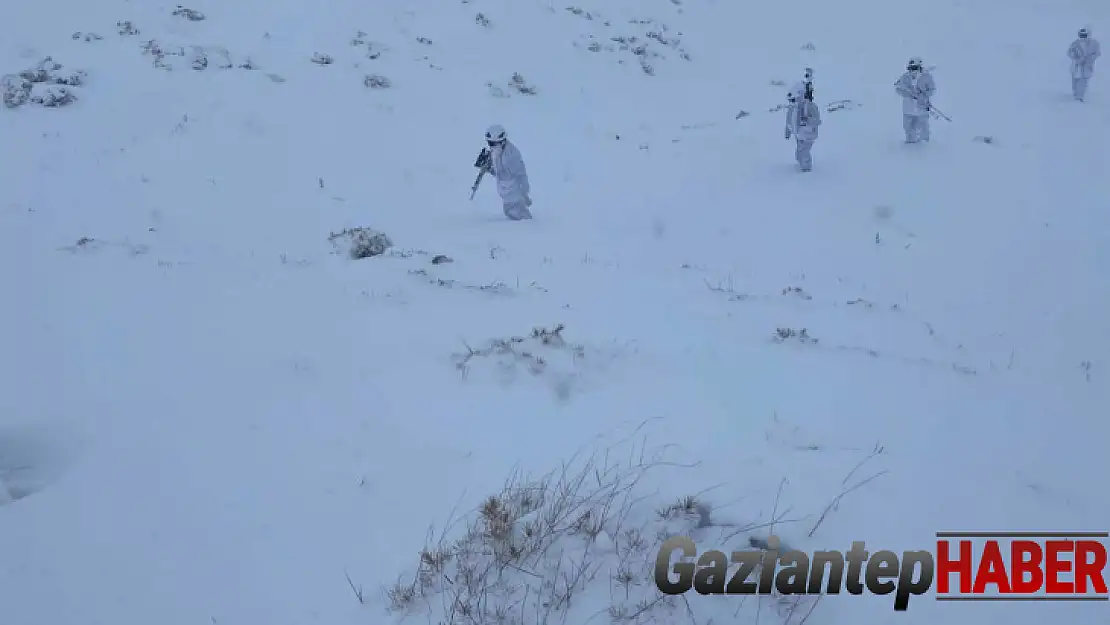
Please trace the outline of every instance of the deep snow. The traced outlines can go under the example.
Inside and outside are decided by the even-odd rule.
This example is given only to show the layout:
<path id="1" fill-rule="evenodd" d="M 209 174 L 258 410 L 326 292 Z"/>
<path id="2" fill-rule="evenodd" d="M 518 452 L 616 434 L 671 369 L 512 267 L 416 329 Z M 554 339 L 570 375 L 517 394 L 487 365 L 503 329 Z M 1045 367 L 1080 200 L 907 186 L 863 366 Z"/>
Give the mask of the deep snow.
<path id="1" fill-rule="evenodd" d="M 56 480 L 0 509 L 0 623 L 7 625 L 351 624 L 385 622 L 381 589 L 411 571 L 429 528 L 493 495 L 512 471 L 548 472 L 602 433 L 612 441 L 635 430 L 678 461 L 701 465 L 651 474 L 659 505 L 698 491 L 738 523 L 763 522 L 785 508 L 802 521 L 780 525 L 783 538 L 804 549 L 847 549 L 852 539 L 894 550 L 924 548 L 944 529 L 1105 529 L 1110 523 L 1106 494 L 1110 349 L 1109 66 L 1097 68 L 1087 103 L 1071 102 L 1064 50 L 1084 23 L 1105 41 L 1110 5 L 1094 0 L 728 3 L 705 0 L 613 0 L 573 12 L 560 5 L 502 0 L 427 3 L 413 10 L 358 1 L 202 3 L 203 21 L 188 21 L 155 2 L 42 0 L 0 4 L 0 73 L 20 72 L 46 56 L 88 78 L 69 107 L 0 110 L 0 263 L 5 304 L 0 310 L 0 468 Z M 842 597 L 821 604 L 807 623 L 1097 623 L 1105 604 L 946 604 L 919 597 L 897 615 L 886 597 Z M 490 180 L 467 202 L 482 130 L 494 121 L 505 125 L 530 167 L 535 221 L 507 223 Z M 851 100 L 857 107 L 825 113 L 813 174 L 796 174 L 776 107 L 806 66 L 815 68 L 817 101 Z M 554 353 L 544 374 L 508 373 L 477 357 L 462 376 L 452 354 L 558 322 L 583 356 Z M 936 66 L 937 104 L 954 122 L 935 121 L 930 146 L 904 146 L 893 83 L 912 54 Z M 334 254 L 327 235 L 357 225 L 387 232 L 395 254 L 356 261 Z M 884 451 L 866 465 L 878 478 L 850 494 L 810 538 L 806 532 L 877 443 Z M 676 47 L 649 40 L 653 76 L 609 38 L 659 32 L 663 22 Z M 208 46 L 209 68 L 195 72 L 184 57 L 165 57 L 163 70 L 141 46 L 153 38 L 164 48 Z M 701 618 L 732 619 L 739 601 L 690 597 Z M 817 345 L 772 342 L 779 328 L 807 328 Z M 257 69 L 219 69 L 214 46 Z M 511 91 L 514 72 L 536 87 L 534 96 Z M 366 88 L 369 73 L 389 78 L 389 89 Z M 367 591 L 358 603 L 344 574 Z M 117 34 L 124 19 L 141 33 Z"/>

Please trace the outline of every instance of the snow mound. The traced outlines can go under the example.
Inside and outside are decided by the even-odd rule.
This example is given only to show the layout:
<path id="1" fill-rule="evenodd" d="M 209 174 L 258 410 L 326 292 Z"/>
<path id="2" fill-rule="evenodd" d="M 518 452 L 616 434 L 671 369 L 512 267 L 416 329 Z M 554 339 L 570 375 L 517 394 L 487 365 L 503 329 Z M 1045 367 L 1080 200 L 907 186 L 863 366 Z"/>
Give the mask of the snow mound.
<path id="1" fill-rule="evenodd" d="M 48 56 L 32 67 L 15 74 L 9 74 L 0 78 L 0 94 L 5 105 L 9 108 L 17 108 L 29 103 L 51 108 L 64 106 L 74 102 L 77 98 L 73 88 L 85 84 L 86 73 L 80 70 L 63 73 L 63 66 Z"/>
<path id="2" fill-rule="evenodd" d="M 43 491 L 63 475 L 72 464 L 75 448 L 71 445 L 72 440 L 57 431 L 41 427 L 22 426 L 0 429 L 0 507 Z"/>
<path id="3" fill-rule="evenodd" d="M 659 593 L 655 585 L 655 567 L 663 543 L 671 537 L 688 536 L 730 546 L 733 551 L 766 550 L 766 523 L 723 522 L 715 517 L 712 506 L 699 495 L 687 495 L 668 501 L 646 488 L 648 473 L 679 472 L 686 466 L 670 460 L 662 449 L 647 450 L 638 442 L 625 442 L 573 460 L 539 478 L 513 474 L 498 493 L 485 499 L 472 514 L 449 520 L 444 532 L 429 531 L 429 540 L 419 554 L 414 573 L 404 575 L 385 592 L 389 611 L 402 619 L 414 617 L 446 625 L 509 623 L 516 625 L 538 625 L 551 622 L 586 623 L 602 615 L 613 624 L 704 622 L 705 610 L 715 611 L 722 603 L 701 603 Z M 773 595 L 757 599 L 763 606 L 745 606 L 751 611 L 762 609 L 773 624 L 796 625 L 816 607 L 819 597 Z M 742 604 L 729 609 L 738 613 Z"/>
<path id="4" fill-rule="evenodd" d="M 480 376 L 493 378 L 503 387 L 513 386 L 523 378 L 539 381 L 550 389 L 558 400 L 567 401 L 574 392 L 584 390 L 589 382 L 589 373 L 600 373 L 607 362 L 616 357 L 617 353 L 568 342 L 563 336 L 564 324 L 557 324 L 551 328 L 535 327 L 528 336 L 513 336 L 489 340 L 485 346 L 480 348 L 467 347 L 467 352 L 452 355 L 455 366 L 467 380 L 475 380 Z"/>
<path id="5" fill-rule="evenodd" d="M 353 259 L 359 259 L 382 255 L 394 244 L 386 234 L 372 229 L 362 227 L 345 229 L 338 233 L 333 233 L 329 236 L 329 240 L 337 250 L 343 249 L 341 241 L 345 241 L 348 255 Z"/>

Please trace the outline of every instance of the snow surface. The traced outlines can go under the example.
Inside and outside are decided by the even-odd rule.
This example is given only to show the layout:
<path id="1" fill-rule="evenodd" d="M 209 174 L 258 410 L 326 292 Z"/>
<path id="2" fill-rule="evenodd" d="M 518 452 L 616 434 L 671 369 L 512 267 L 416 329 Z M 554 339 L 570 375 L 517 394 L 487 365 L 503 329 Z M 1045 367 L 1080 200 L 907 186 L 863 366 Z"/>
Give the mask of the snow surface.
<path id="1" fill-rule="evenodd" d="M 357 624 L 387 622 L 385 589 L 414 570 L 427 535 L 499 491 L 514 470 L 543 475 L 584 449 L 664 449 L 670 461 L 639 483 L 655 509 L 695 492 L 728 524 L 751 527 L 787 511 L 775 531 L 797 548 L 929 549 L 935 531 L 958 529 L 1105 529 L 1110 364 L 1109 69 L 1098 70 L 1085 105 L 1070 100 L 1065 48 L 1081 25 L 1110 25 L 1110 5 L 1098 0 L 991 2 L 612 0 L 572 11 L 559 4 L 498 0 L 411 3 L 252 1 L 190 4 L 207 18 L 194 22 L 152 2 L 0 2 L 0 73 L 18 73 L 49 55 L 66 70 L 87 72 L 71 105 L 0 110 L 0 268 L 5 302 L 0 311 L 0 473 L 12 502 L 0 508 L 0 623 L 7 625 Z M 899 615 L 887 597 L 845 595 L 821 601 L 808 624 L 1105 623 L 1105 604 L 942 604 L 919 596 Z M 535 221 L 508 223 L 489 181 L 467 202 L 482 131 L 491 122 L 505 125 L 530 167 Z M 856 105 L 826 113 L 812 174 L 797 174 L 776 107 L 806 66 L 815 68 L 817 101 L 851 100 Z M 936 67 L 937 105 L 955 121 L 936 121 L 930 146 L 903 146 L 895 81 L 911 54 Z M 530 374 L 523 356 L 475 353 L 460 370 L 454 355 L 555 323 L 575 349 L 546 348 L 546 369 Z M 771 622 L 766 606 L 690 594 L 687 612 L 657 622 Z M 328 235 L 353 227 L 374 228 L 394 242 L 391 253 L 355 261 L 332 248 Z M 585 624 L 613 602 L 603 571 L 565 622 Z M 652 76 L 611 37 L 646 40 Z M 777 328 L 805 329 L 818 343 L 772 340 Z M 851 483 L 870 476 L 811 532 L 824 510 Z M 531 95 L 512 90 L 514 72 L 536 88 Z M 207 69 L 193 70 L 194 45 L 209 58 Z M 142 44 L 185 54 L 156 59 Z M 367 75 L 385 76 L 388 88 L 367 88 Z M 707 548 L 732 545 L 705 534 Z M 118 34 L 125 19 L 140 33 Z"/>

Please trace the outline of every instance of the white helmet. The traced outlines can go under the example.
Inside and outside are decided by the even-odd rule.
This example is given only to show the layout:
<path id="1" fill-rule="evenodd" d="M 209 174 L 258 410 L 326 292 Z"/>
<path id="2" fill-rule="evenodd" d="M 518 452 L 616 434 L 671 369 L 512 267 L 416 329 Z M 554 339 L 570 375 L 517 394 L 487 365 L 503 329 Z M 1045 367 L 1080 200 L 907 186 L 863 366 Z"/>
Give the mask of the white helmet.
<path id="1" fill-rule="evenodd" d="M 907 64 L 907 70 L 919 70 L 923 69 L 923 60 L 919 57 L 915 56 L 910 58 Z"/>
<path id="2" fill-rule="evenodd" d="M 492 144 L 493 143 L 497 143 L 505 141 L 506 137 L 506 130 L 500 125 L 494 124 L 489 127 L 485 134 L 486 141 Z"/>
<path id="3" fill-rule="evenodd" d="M 1090 33 L 1090 29 L 1086 27 L 1082 28 L 1078 31 L 1078 36 L 1081 38 L 1086 38 L 1088 37 Z"/>

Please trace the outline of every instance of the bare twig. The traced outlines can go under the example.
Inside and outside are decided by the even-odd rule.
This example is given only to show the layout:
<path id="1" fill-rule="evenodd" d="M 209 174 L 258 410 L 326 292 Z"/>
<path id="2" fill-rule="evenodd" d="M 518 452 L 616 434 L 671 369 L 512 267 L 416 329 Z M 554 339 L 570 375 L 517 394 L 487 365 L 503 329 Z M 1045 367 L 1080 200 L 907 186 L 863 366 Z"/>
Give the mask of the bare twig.
<path id="1" fill-rule="evenodd" d="M 344 573 L 350 587 L 356 598 L 360 604 L 365 604 L 364 596 L 363 591 L 361 586 L 357 587 L 357 589 L 355 585 L 349 574 L 345 571 Z"/>
<path id="2" fill-rule="evenodd" d="M 740 534 L 751 532 L 759 529 L 771 527 L 776 524 L 795 523 L 805 520 L 805 517 L 799 518 L 784 518 L 791 509 L 787 509 L 782 514 L 768 522 L 756 523 L 743 526 L 723 537 L 722 540 L 726 541 Z"/>
<path id="3" fill-rule="evenodd" d="M 774 501 L 772 513 L 772 520 L 768 531 L 769 535 L 774 535 L 774 529 L 775 519 L 777 514 L 779 501 L 784 487 L 788 480 L 784 477 L 780 482 L 778 487 Z"/>
<path id="4" fill-rule="evenodd" d="M 841 501 L 848 493 L 854 491 L 873 480 L 887 473 L 887 471 L 883 470 L 859 482 L 843 491 L 834 498 L 828 505 L 821 514 L 816 523 L 807 535 L 808 537 L 812 537 L 830 512 L 838 508 Z"/>
<path id="5" fill-rule="evenodd" d="M 877 442 L 871 453 L 860 461 L 846 476 L 842 481 L 842 485 L 846 485 L 854 473 L 866 463 L 883 452 L 885 448 Z"/>
<path id="6" fill-rule="evenodd" d="M 825 596 L 821 593 L 813 603 L 810 608 L 810 609 L 806 614 L 801 620 L 798 625 L 804 625 L 819 604 L 822 599 Z"/>

